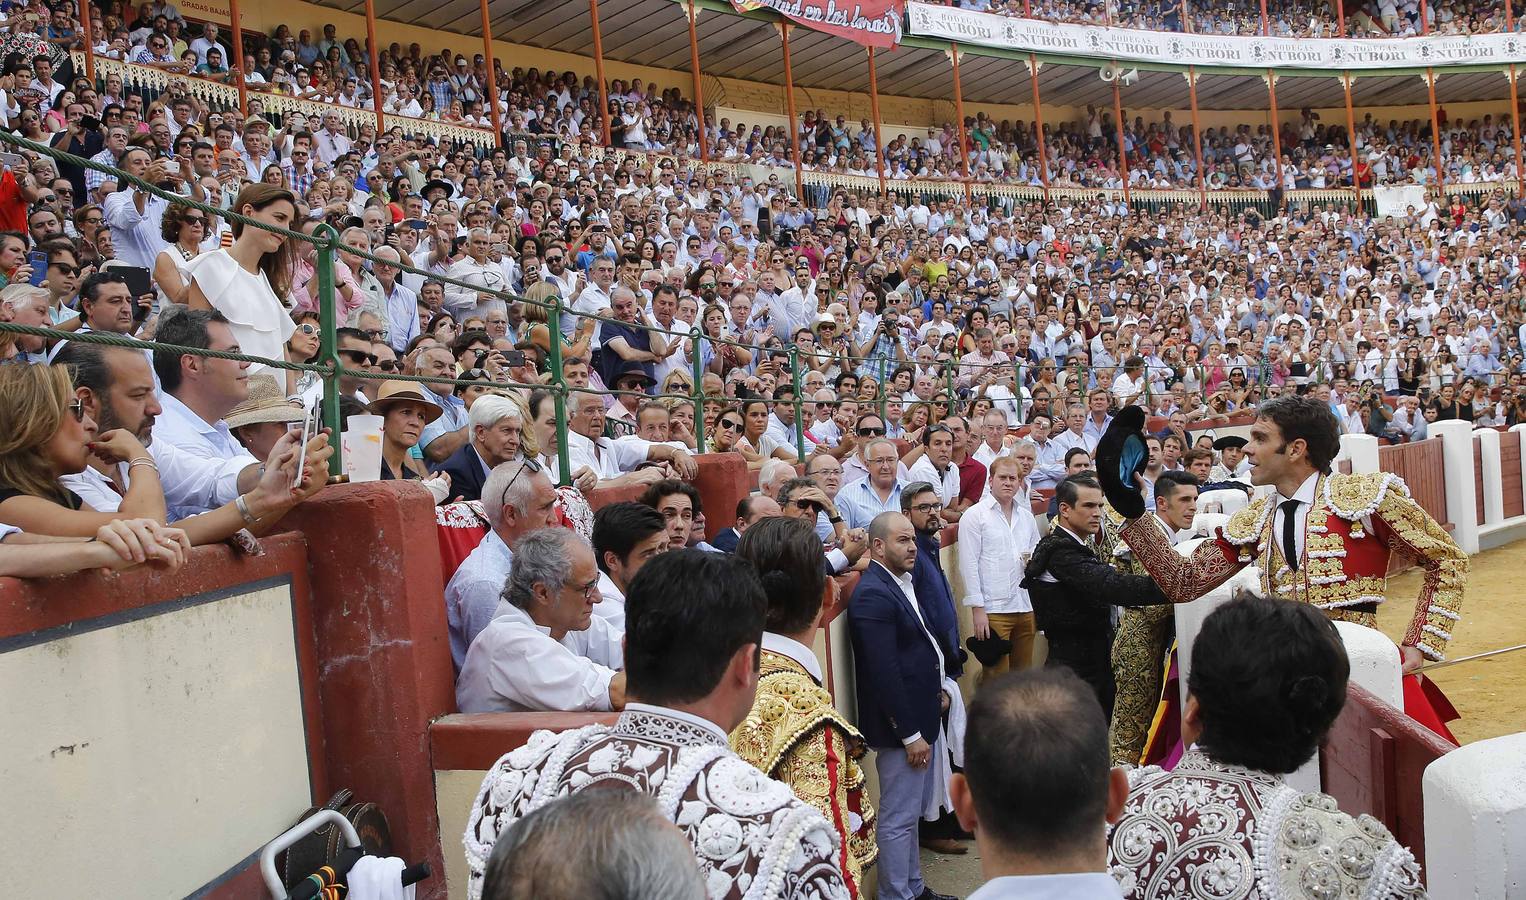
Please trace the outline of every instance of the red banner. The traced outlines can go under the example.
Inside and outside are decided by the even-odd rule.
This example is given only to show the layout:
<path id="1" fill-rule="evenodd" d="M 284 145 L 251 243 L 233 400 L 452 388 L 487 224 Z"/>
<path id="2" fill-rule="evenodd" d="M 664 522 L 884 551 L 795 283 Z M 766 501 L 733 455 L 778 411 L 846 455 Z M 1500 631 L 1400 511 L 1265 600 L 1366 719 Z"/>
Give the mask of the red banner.
<path id="1" fill-rule="evenodd" d="M 867 46 L 886 48 L 898 45 L 902 32 L 903 0 L 731 0 L 732 5 L 740 12 L 767 9 L 808 28 L 837 35 Z"/>

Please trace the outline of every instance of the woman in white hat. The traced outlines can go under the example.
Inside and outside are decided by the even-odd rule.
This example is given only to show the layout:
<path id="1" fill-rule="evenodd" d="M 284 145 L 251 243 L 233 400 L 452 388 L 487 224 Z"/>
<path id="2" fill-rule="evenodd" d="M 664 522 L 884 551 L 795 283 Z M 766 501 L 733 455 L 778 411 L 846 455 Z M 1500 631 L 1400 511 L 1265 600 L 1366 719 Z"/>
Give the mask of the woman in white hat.
<path id="1" fill-rule="evenodd" d="M 249 397 L 231 409 L 224 418 L 224 422 L 238 442 L 258 459 L 266 459 L 275 445 L 294 423 L 301 423 L 303 416 L 302 409 L 288 401 L 285 392 L 274 374 L 262 373 L 249 377 Z"/>

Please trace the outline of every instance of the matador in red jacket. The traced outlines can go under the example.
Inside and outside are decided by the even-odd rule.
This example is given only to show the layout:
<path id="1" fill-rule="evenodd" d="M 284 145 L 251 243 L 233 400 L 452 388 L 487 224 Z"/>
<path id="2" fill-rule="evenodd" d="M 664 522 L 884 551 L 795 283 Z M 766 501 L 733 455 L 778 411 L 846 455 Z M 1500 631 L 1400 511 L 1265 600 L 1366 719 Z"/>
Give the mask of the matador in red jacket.
<path id="1" fill-rule="evenodd" d="M 1311 603 L 1336 619 L 1376 628 L 1376 611 L 1384 599 L 1390 556 L 1396 552 L 1409 556 L 1423 571 L 1424 579 L 1412 619 L 1400 644 L 1403 670 L 1407 675 L 1428 660 L 1440 660 L 1458 619 L 1469 560 L 1445 530 L 1412 499 L 1402 479 L 1390 473 L 1342 474 L 1329 471 L 1339 448 L 1339 426 L 1328 406 L 1310 398 L 1283 396 L 1261 404 L 1246 447 L 1253 485 L 1270 485 L 1275 493 L 1252 501 L 1186 558 L 1176 552 L 1157 529 L 1141 518 L 1144 503 L 1118 466 L 1126 434 L 1106 434 L 1098 449 L 1098 469 L 1111 504 L 1130 521 L 1119 534 L 1172 602 L 1187 602 L 1208 593 L 1248 564 L 1259 566 L 1262 590 L 1271 596 Z"/>

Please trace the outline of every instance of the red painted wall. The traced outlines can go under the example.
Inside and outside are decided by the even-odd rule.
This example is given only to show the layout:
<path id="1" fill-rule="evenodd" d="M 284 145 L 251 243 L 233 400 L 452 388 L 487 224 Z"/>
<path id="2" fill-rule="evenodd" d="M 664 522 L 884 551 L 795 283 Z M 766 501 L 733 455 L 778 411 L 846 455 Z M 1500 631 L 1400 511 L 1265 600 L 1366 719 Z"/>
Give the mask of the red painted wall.
<path id="1" fill-rule="evenodd" d="M 307 539 L 328 767 L 333 786 L 351 788 L 358 798 L 377 803 L 388 817 L 396 854 L 410 864 L 426 859 L 442 874 L 428 733 L 431 720 L 454 711 L 454 687 L 432 497 L 412 481 L 333 486 L 294 512 L 285 524 L 303 532 Z M 444 896 L 443 876 L 420 883 L 418 897 Z"/>

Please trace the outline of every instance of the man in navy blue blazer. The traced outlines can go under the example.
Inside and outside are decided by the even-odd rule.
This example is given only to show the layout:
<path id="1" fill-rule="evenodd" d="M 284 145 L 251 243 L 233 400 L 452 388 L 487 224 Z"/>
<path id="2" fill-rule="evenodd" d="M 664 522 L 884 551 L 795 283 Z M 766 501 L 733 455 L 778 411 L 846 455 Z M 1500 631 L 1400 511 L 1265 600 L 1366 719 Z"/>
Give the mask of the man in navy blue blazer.
<path id="1" fill-rule="evenodd" d="M 858 725 L 868 744 L 875 749 L 880 795 L 876 832 L 880 900 L 939 900 L 944 897 L 925 886 L 921 872 L 917 823 L 937 788 L 929 765 L 940 741 L 941 715 L 950 699 L 943 693 L 944 657 L 918 606 L 911 575 L 918 551 L 912 522 L 902 513 L 884 512 L 874 518 L 869 528 L 871 562 L 861 577 L 847 608 L 857 681 Z"/>
<path id="2" fill-rule="evenodd" d="M 485 395 L 475 398 L 469 414 L 470 439 L 434 470 L 448 473 L 451 479 L 450 498 L 468 501 L 481 500 L 481 490 L 493 468 L 518 457 L 520 451 L 522 418 L 519 407 L 505 396 Z"/>

